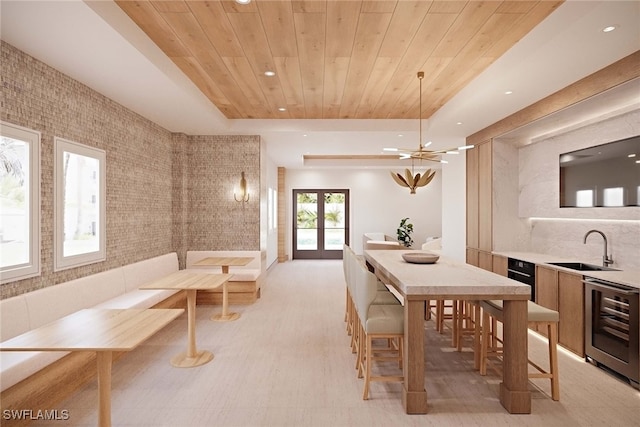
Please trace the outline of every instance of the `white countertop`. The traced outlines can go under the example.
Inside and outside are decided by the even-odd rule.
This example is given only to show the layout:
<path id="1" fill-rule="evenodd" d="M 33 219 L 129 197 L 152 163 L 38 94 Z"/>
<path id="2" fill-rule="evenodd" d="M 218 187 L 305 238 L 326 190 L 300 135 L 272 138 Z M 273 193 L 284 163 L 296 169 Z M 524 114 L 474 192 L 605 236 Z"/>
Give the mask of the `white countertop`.
<path id="1" fill-rule="evenodd" d="M 454 297 L 488 299 L 528 299 L 531 291 L 530 286 L 494 273 L 444 257 L 440 258 L 435 264 L 414 264 L 408 263 L 402 259 L 402 253 L 412 251 L 392 250 L 366 250 L 365 257 L 374 267 L 383 271 L 403 295 L 408 297 L 412 296 Z"/>
<path id="2" fill-rule="evenodd" d="M 571 258 L 563 258 L 551 255 L 540 254 L 536 253 L 511 251 L 494 251 L 492 254 L 513 258 L 551 268 L 576 274 L 608 281 L 621 284 L 640 289 L 640 270 L 635 269 L 600 271 L 579 271 L 559 266 L 548 264 L 550 262 L 580 262 L 597 265 L 601 265 L 601 261 L 588 260 Z"/>

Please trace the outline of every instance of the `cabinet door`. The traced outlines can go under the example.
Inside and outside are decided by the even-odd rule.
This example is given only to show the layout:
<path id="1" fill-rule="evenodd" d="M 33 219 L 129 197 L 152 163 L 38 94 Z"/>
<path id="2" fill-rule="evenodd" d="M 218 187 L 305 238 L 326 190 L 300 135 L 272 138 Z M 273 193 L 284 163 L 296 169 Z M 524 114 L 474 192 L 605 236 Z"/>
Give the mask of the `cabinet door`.
<path id="1" fill-rule="evenodd" d="M 536 265 L 536 303 L 539 305 L 553 310 L 558 311 L 558 271 L 555 269 L 543 267 L 539 265 Z M 547 332 L 546 327 L 540 327 L 536 330 L 542 335 L 547 336 Z"/>
<path id="2" fill-rule="evenodd" d="M 467 222 L 467 247 L 476 249 L 479 247 L 478 242 L 478 147 L 466 151 L 466 186 L 467 196 L 466 200 L 467 216 L 466 218 Z"/>
<path id="3" fill-rule="evenodd" d="M 559 343 L 568 349 L 580 356 L 584 356 L 584 336 L 585 332 L 584 319 L 584 285 L 582 281 L 583 276 L 559 271 L 558 274 L 558 310 L 560 314 L 559 331 Z"/>
<path id="4" fill-rule="evenodd" d="M 492 262 L 492 271 L 495 273 L 507 277 L 508 261 L 507 257 L 502 256 L 498 255 L 493 255 Z"/>
<path id="5" fill-rule="evenodd" d="M 478 146 L 478 238 L 479 250 L 490 251 L 494 248 L 492 248 L 492 142 L 489 141 Z"/>
<path id="6" fill-rule="evenodd" d="M 479 251 L 475 249 L 470 248 L 466 248 L 466 263 L 474 266 L 479 266 Z"/>
<path id="7" fill-rule="evenodd" d="M 493 259 L 491 252 L 479 251 L 478 258 L 478 267 L 479 267 L 488 271 L 492 271 L 493 266 L 492 257 Z"/>

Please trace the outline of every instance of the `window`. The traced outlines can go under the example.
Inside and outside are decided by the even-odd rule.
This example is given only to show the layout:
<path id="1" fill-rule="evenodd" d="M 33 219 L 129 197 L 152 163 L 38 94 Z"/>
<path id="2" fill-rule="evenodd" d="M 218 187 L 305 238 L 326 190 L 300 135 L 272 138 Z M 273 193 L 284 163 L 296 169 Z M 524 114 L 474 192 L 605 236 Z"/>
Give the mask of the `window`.
<path id="1" fill-rule="evenodd" d="M 0 121 L 0 270 L 2 283 L 19 280 L 40 275 L 40 133 Z"/>
<path id="2" fill-rule="evenodd" d="M 624 206 L 623 198 L 624 194 L 623 187 L 615 187 L 613 188 L 604 188 L 604 206 L 608 207 L 615 206 Z"/>
<path id="3" fill-rule="evenodd" d="M 54 169 L 55 191 L 55 237 L 54 270 L 61 270 L 106 260 L 105 215 L 105 206 L 106 156 L 104 151 L 55 137 L 55 160 Z"/>
<path id="4" fill-rule="evenodd" d="M 593 190 L 578 190 L 576 193 L 576 206 L 579 207 L 591 207 L 594 205 L 593 200 Z"/>

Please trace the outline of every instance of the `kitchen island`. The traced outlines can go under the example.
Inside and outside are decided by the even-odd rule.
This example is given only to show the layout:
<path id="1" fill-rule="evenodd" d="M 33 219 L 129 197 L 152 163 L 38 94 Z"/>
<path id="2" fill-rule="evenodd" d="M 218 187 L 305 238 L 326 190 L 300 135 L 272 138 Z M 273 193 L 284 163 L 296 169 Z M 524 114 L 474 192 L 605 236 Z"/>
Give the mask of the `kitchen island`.
<path id="1" fill-rule="evenodd" d="M 504 328 L 503 332 L 504 346 L 503 381 L 500 386 L 500 403 L 511 413 L 527 414 L 531 412 L 531 396 L 528 390 L 527 363 L 528 350 L 527 335 L 527 301 L 530 297 L 530 287 L 521 283 L 467 264 L 442 257 L 435 264 L 413 264 L 405 262 L 401 255 L 408 251 L 388 250 L 365 250 L 365 259 L 377 276 L 385 283 L 392 285 L 404 297 L 404 332 L 405 336 L 403 402 L 405 410 L 408 414 L 427 414 L 427 392 L 425 388 L 425 344 L 424 335 L 425 301 L 438 299 L 459 300 L 484 300 L 493 299 L 504 300 Z"/>

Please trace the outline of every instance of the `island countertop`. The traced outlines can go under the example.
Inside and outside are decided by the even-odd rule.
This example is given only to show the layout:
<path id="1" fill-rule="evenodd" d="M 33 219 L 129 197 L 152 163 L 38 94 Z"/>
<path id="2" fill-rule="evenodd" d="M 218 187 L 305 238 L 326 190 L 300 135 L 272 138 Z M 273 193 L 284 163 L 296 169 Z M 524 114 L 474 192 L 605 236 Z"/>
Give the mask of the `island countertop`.
<path id="1" fill-rule="evenodd" d="M 408 298 L 419 296 L 434 298 L 486 299 L 529 299 L 531 290 L 530 286 L 497 274 L 441 256 L 435 264 L 417 264 L 407 263 L 402 257 L 402 253 L 412 251 L 390 250 L 367 250 L 364 258 L 379 272 L 388 278 L 391 283 L 404 296 Z"/>

